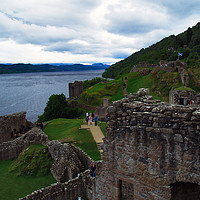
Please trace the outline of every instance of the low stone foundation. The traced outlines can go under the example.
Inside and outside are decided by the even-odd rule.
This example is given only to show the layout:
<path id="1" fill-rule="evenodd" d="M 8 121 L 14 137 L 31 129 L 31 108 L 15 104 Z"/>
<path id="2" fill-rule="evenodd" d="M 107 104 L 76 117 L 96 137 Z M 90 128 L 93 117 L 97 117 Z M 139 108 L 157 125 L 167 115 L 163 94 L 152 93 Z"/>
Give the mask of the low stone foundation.
<path id="1" fill-rule="evenodd" d="M 33 200 L 37 199 L 40 200 L 74 200 L 79 198 L 77 197 L 85 197 L 89 199 L 93 199 L 95 178 L 91 177 L 90 172 L 90 170 L 88 170 L 84 172 L 79 174 L 78 175 L 77 177 L 64 183 L 59 183 L 53 184 L 50 186 L 34 192 L 31 194 L 23 198 L 18 199 L 20 200 Z"/>

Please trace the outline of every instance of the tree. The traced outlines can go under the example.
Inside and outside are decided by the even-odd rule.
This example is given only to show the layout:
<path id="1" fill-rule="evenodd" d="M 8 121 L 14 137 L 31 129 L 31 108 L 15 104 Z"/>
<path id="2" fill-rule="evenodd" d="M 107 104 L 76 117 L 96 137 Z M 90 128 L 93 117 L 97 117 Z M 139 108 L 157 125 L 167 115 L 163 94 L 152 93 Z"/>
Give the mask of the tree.
<path id="1" fill-rule="evenodd" d="M 82 111 L 77 108 L 71 108 L 68 104 L 68 102 L 64 94 L 62 94 L 64 93 L 56 95 L 54 94 L 50 96 L 46 106 L 42 115 L 38 117 L 38 122 L 42 122 L 58 118 L 74 118 L 80 116 L 82 113 Z"/>
<path id="2" fill-rule="evenodd" d="M 187 29 L 186 36 L 186 42 L 188 46 L 190 42 L 192 37 L 192 29 L 190 27 Z"/>

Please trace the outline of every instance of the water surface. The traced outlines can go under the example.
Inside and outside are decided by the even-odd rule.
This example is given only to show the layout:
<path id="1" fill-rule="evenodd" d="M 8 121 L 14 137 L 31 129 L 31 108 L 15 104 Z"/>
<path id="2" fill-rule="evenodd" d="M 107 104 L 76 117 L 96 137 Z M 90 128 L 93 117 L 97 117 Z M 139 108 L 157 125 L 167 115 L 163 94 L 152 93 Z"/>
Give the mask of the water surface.
<path id="1" fill-rule="evenodd" d="M 76 80 L 80 81 L 81 80 L 89 80 L 95 77 L 101 77 L 104 70 L 92 70 L 87 71 L 79 71 L 57 72 L 48 72 L 34 73 L 12 74 L 4 74 L 0 75 L 0 115 L 4 115 L 11 114 L 16 112 L 27 111 L 27 119 L 33 122 L 37 120 L 38 115 L 41 115 L 43 112 L 49 97 L 53 94 L 59 94 L 64 93 L 69 98 L 69 92 L 68 83 L 73 82 Z"/>

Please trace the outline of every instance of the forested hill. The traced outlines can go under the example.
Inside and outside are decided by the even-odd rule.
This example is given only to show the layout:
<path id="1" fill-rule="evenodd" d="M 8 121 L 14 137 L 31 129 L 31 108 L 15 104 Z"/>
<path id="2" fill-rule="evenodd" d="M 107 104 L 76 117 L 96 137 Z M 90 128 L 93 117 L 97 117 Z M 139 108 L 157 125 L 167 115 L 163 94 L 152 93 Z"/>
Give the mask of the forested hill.
<path id="1" fill-rule="evenodd" d="M 123 60 L 117 63 L 112 65 L 103 73 L 103 77 L 111 78 L 115 78 L 116 76 L 124 74 L 128 72 L 132 69 L 134 65 L 138 65 L 141 62 L 145 61 L 150 64 L 158 64 L 160 60 L 165 60 L 172 61 L 177 59 L 178 52 L 182 53 L 182 56 L 180 58 L 182 61 L 187 63 L 190 69 L 192 69 L 195 73 L 200 71 L 200 21 L 197 25 L 191 28 L 190 27 L 184 32 L 176 36 L 172 35 L 163 39 L 157 43 L 152 45 L 145 49 L 142 49 Z"/>
<path id="2" fill-rule="evenodd" d="M 52 64 L 39 64 L 35 65 L 31 64 L 26 64 L 20 63 L 22 64 L 0 64 L 0 74 L 20 73 L 39 72 L 52 72 L 65 71 L 69 71 L 88 70 L 100 70 L 108 67 L 110 66 L 106 65 L 99 63 L 91 65 L 75 64 L 58 64 L 60 65 Z"/>

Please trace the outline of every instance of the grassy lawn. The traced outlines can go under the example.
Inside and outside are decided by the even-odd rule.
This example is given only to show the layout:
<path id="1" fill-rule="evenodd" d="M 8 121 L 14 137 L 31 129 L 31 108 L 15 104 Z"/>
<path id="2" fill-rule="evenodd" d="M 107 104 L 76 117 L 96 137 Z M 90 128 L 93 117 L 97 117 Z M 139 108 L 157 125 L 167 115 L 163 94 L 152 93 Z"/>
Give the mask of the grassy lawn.
<path id="1" fill-rule="evenodd" d="M 96 144 L 90 131 L 86 130 L 82 130 L 78 128 L 83 124 L 83 119 L 54 119 L 45 127 L 44 132 L 49 136 L 47 137 L 51 140 L 58 140 L 62 142 L 67 142 L 72 143 L 76 146 L 79 147 L 85 152 L 93 159 L 97 161 L 97 160 L 101 160 L 100 152 L 99 151 Z"/>
<path id="2" fill-rule="evenodd" d="M 0 161 L 0 175 L 1 179 L 0 184 L 0 199 L 5 200 L 15 200 L 21 197 L 23 197 L 33 192 L 34 191 L 50 185 L 56 182 L 52 175 L 42 176 L 16 176 L 8 171 L 11 165 L 15 160 L 8 160 L 6 161 Z"/>
<path id="3" fill-rule="evenodd" d="M 105 130 L 107 125 L 106 122 L 101 122 L 101 125 L 100 122 L 98 122 L 98 126 L 99 126 L 101 130 L 105 137 L 106 135 L 106 130 Z"/>

